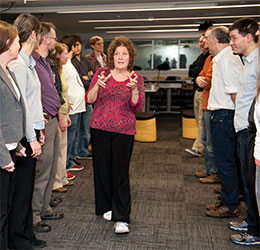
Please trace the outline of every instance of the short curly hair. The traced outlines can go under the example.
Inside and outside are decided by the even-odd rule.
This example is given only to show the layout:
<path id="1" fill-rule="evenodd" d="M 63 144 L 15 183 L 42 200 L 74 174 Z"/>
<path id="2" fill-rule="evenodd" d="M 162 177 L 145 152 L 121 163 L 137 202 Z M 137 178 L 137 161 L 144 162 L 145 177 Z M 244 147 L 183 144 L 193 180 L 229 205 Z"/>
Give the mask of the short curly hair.
<path id="1" fill-rule="evenodd" d="M 108 51 L 108 66 L 110 69 L 114 69 L 115 68 L 114 61 L 114 54 L 117 48 L 121 46 L 125 46 L 127 48 L 129 55 L 129 63 L 127 69 L 130 73 L 133 69 L 136 56 L 136 51 L 135 47 L 133 43 L 128 37 L 124 36 L 118 36 L 114 38 L 114 39 L 110 44 L 107 51 Z"/>

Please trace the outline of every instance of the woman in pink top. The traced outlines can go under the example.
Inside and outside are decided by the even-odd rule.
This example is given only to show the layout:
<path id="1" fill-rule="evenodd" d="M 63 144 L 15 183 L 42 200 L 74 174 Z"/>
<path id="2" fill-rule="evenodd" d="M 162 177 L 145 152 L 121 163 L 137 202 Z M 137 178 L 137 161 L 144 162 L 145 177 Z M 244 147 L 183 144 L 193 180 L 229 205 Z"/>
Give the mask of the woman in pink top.
<path id="1" fill-rule="evenodd" d="M 142 110 L 144 103 L 144 85 L 142 76 L 133 71 L 133 69 L 136 53 L 133 43 L 127 37 L 119 36 L 112 41 L 108 49 L 108 67 L 100 68 L 96 73 L 86 94 L 86 102 L 90 104 L 95 104 L 90 123 L 92 138 L 95 193 L 96 215 L 103 215 L 104 220 L 111 220 L 115 221 L 115 233 L 129 233 L 128 223 L 130 222 L 131 199 L 130 196 L 129 173 L 129 165 L 133 147 L 136 120 L 135 113 Z"/>

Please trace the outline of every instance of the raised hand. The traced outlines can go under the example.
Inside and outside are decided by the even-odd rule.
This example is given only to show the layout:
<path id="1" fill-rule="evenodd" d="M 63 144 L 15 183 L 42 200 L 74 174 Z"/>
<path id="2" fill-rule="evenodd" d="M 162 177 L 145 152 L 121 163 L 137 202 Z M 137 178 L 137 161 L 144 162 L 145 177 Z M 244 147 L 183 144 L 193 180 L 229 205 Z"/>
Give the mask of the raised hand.
<path id="1" fill-rule="evenodd" d="M 105 78 L 104 73 L 106 72 L 102 71 L 100 75 L 98 75 L 98 79 L 96 84 L 98 85 L 96 86 L 100 86 L 104 88 L 106 87 L 106 81 L 111 77 L 111 73 L 107 76 Z"/>
<path id="2" fill-rule="evenodd" d="M 133 79 L 129 73 L 128 77 L 130 81 L 130 82 L 125 85 L 133 90 L 137 90 L 137 78 L 138 78 L 137 74 L 134 74 L 134 78 Z"/>

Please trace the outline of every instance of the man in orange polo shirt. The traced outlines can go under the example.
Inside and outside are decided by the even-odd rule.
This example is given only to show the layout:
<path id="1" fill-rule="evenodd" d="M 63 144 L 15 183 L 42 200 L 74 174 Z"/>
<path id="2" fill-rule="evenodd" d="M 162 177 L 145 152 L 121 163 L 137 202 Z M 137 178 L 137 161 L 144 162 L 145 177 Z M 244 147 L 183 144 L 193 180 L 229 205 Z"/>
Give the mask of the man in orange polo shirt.
<path id="1" fill-rule="evenodd" d="M 199 179 L 201 183 L 220 183 L 220 180 L 217 174 L 217 170 L 215 156 L 212 141 L 211 135 L 210 124 L 211 111 L 207 109 L 209 95 L 211 86 L 212 72 L 212 62 L 213 56 L 209 55 L 206 60 L 203 68 L 199 75 L 196 79 L 196 82 L 199 87 L 203 88 L 202 99 L 202 142 L 204 147 L 205 155 L 205 163 L 206 171 L 196 172 L 195 175 L 201 179 Z M 212 27 L 211 27 L 206 30 L 204 37 L 204 46 L 208 46 L 208 41 L 207 37 Z"/>

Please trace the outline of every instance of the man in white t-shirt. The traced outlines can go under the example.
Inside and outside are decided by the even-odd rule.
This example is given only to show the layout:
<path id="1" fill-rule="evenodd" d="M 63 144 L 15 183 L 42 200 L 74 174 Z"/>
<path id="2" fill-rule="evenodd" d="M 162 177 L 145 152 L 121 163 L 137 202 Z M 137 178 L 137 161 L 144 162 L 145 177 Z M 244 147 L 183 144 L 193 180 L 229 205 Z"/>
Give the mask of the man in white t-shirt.
<path id="1" fill-rule="evenodd" d="M 236 136 L 233 122 L 235 107 L 235 99 L 239 84 L 240 73 L 242 70 L 243 65 L 239 56 L 233 54 L 232 50 L 229 44 L 230 41 L 229 32 L 227 28 L 223 26 L 211 29 L 208 38 L 208 42 L 210 53 L 215 56 L 213 59 L 213 66 L 212 83 L 207 108 L 212 111 L 211 120 L 210 124 L 213 144 L 217 166 L 222 185 L 221 196 L 221 200 L 218 200 L 216 204 L 211 204 L 207 205 L 206 215 L 217 218 L 238 216 L 240 211 L 239 207 L 238 194 L 237 172 L 235 160 L 236 144 Z"/>
<path id="2" fill-rule="evenodd" d="M 76 44 L 76 40 L 70 35 L 65 35 L 61 40 L 61 42 L 66 44 L 69 50 L 68 55 L 69 59 L 62 69 L 64 77 L 67 82 L 69 87 L 68 92 L 69 103 L 71 103 L 72 107 L 69 112 L 69 116 L 71 120 L 71 125 L 68 129 L 68 134 L 67 157 L 67 165 L 66 167 L 68 171 L 78 171 L 83 170 L 84 167 L 75 163 L 74 159 L 76 156 L 77 141 L 79 133 L 80 123 L 80 117 L 81 113 L 86 111 L 85 102 L 85 89 L 80 77 L 76 69 L 72 64 L 71 60 L 74 55 Z"/>

